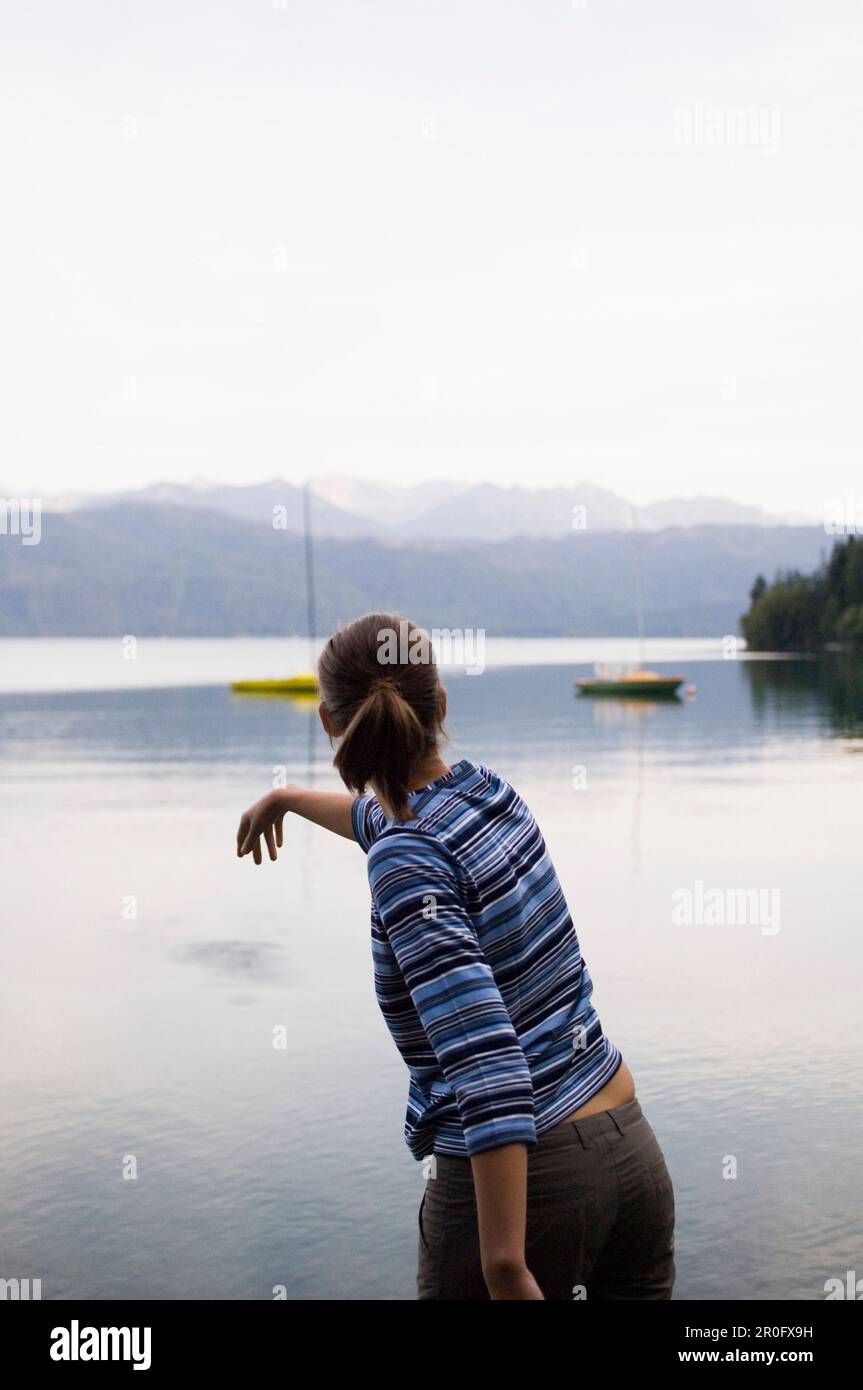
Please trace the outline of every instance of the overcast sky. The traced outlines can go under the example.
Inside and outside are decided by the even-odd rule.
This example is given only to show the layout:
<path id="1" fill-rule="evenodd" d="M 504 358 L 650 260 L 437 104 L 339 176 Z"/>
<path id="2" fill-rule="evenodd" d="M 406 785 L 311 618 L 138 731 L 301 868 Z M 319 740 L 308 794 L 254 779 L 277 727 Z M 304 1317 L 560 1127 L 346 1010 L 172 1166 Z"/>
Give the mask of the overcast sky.
<path id="1" fill-rule="evenodd" d="M 618 0 L 284 0 L 134 0 L 127 2 L 7 5 L 2 25 L 2 489 L 27 495 L 124 487 L 203 476 L 229 483 L 336 471 L 400 481 L 438 477 L 561 486 L 587 477 L 643 502 L 674 494 L 721 493 L 780 512 L 822 513 L 825 498 L 862 489 L 860 473 L 863 13 L 859 0 Z"/>

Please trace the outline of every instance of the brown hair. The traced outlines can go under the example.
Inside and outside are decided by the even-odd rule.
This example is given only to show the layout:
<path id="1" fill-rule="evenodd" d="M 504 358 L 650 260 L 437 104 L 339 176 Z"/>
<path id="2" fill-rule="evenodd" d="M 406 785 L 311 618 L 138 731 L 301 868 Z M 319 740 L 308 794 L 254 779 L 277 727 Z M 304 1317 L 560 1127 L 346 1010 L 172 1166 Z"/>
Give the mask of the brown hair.
<path id="1" fill-rule="evenodd" d="M 319 659 L 318 672 L 322 698 L 340 739 L 333 762 L 347 788 L 362 794 L 370 784 L 386 814 L 402 821 L 412 818 L 407 802 L 409 783 L 427 756 L 435 751 L 442 727 L 438 673 L 430 640 L 423 630 L 395 614 L 369 613 L 331 634 Z"/>

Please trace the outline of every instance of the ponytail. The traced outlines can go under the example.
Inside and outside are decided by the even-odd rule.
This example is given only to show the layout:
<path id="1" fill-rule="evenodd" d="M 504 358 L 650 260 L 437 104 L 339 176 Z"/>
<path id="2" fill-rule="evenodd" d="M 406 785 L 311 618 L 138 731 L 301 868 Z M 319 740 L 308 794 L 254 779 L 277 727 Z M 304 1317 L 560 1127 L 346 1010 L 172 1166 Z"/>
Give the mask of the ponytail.
<path id="1" fill-rule="evenodd" d="M 334 764 L 347 788 L 362 794 L 370 784 L 386 815 L 402 822 L 413 817 L 407 801 L 409 784 L 426 757 L 435 750 L 440 727 L 439 684 L 431 644 L 425 634 L 393 615 L 369 614 L 331 636 L 324 649 L 318 666 L 322 697 L 339 732 Z M 420 652 L 420 659 L 381 662 L 383 634 L 399 631 L 399 623 L 409 629 L 414 653 Z"/>
<path id="2" fill-rule="evenodd" d="M 386 814 L 402 821 L 411 817 L 407 802 L 407 785 L 411 769 L 421 761 L 427 746 L 426 734 L 416 714 L 391 681 L 385 679 L 373 688 L 342 735 L 333 763 L 346 785 L 359 791 L 371 783 Z"/>

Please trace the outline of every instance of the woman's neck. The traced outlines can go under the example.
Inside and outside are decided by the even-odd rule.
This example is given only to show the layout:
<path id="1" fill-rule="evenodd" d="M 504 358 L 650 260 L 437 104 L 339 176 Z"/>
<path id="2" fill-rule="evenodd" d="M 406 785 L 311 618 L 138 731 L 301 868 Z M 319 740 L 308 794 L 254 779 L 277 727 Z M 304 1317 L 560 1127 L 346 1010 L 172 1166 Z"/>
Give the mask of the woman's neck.
<path id="1" fill-rule="evenodd" d="M 451 769 L 436 753 L 427 758 L 417 769 L 414 775 L 406 787 L 409 792 L 426 786 L 431 782 L 442 776 L 447 775 Z"/>

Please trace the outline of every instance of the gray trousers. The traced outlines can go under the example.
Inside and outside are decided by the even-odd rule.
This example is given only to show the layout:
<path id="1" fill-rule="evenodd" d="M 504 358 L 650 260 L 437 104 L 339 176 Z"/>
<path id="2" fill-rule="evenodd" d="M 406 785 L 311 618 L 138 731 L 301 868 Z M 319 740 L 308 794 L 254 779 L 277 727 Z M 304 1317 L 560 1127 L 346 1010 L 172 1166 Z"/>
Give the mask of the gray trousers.
<path id="1" fill-rule="evenodd" d="M 526 1260 L 547 1300 L 670 1300 L 674 1281 L 674 1198 L 672 1184 L 662 1152 L 636 1098 L 626 1104 L 576 1121 L 565 1121 L 545 1133 L 528 1151 L 528 1182 Z M 420 1300 L 487 1300 L 489 1296 L 482 1275 L 471 1161 L 466 1158 L 437 1155 L 420 1205 L 417 1295 Z"/>

